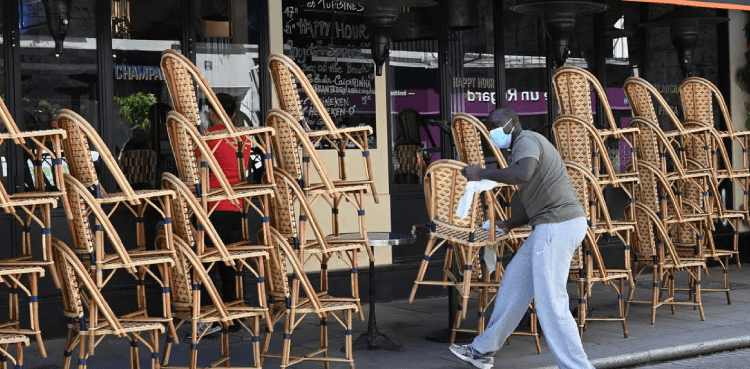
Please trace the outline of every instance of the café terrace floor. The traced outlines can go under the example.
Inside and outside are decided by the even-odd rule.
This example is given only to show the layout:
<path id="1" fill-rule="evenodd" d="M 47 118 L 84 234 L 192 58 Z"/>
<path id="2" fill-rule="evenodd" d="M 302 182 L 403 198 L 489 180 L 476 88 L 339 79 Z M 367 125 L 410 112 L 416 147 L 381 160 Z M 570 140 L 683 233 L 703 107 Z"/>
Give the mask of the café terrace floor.
<path id="1" fill-rule="evenodd" d="M 624 367 L 750 346 L 750 264 L 738 270 L 734 264 L 729 269 L 732 303 L 728 306 L 725 294 L 720 292 L 704 292 L 703 299 L 706 321 L 701 321 L 698 311 L 690 307 L 678 306 L 673 316 L 668 305 L 657 309 L 656 325 L 650 325 L 650 305 L 632 305 L 627 321 L 629 338 L 623 338 L 621 323 L 615 322 L 592 322 L 584 333 L 583 344 L 589 358 L 597 368 Z M 356 368 L 471 368 L 448 351 L 448 343 L 433 342 L 425 337 L 444 331 L 448 324 L 448 297 L 415 300 L 413 304 L 403 301 L 379 302 L 376 307 L 377 327 L 394 341 L 403 345 L 405 351 L 394 351 L 382 349 L 361 349 L 354 352 Z M 513 337 L 511 343 L 495 354 L 495 368 L 532 368 L 555 367 L 555 361 L 542 337 L 542 354 L 537 354 L 531 337 Z M 106 338 L 88 360 L 89 368 L 129 368 L 129 345 L 127 339 Z M 35 342 L 25 350 L 26 368 L 60 368 L 64 339 L 46 339 L 48 358 L 40 358 Z M 589 312 L 594 316 L 605 316 L 617 314 L 616 296 L 611 288 L 598 284 L 594 289 Z M 309 318 L 294 332 L 292 352 L 317 347 L 318 321 L 314 316 Z M 251 365 L 250 339 L 248 333 L 230 333 L 232 365 Z M 199 365 L 208 365 L 219 353 L 220 342 L 218 334 L 201 342 L 199 353 Z M 190 343 L 181 342 L 173 351 L 171 364 L 187 365 Z M 650 299 L 651 274 L 645 274 L 637 280 L 636 299 Z M 722 271 L 718 266 L 709 267 L 710 276 L 704 277 L 703 287 L 720 287 L 722 283 Z M 330 345 L 337 351 L 343 344 L 343 330 L 330 323 Z M 282 323 L 277 326 L 271 346 L 274 350 L 281 351 Z M 367 329 L 367 321 L 354 320 L 354 339 Z M 142 344 L 140 355 L 142 368 L 150 368 L 150 356 Z M 292 368 L 323 368 L 322 362 L 302 362 Z M 571 307 L 575 307 L 577 298 L 574 284 L 568 283 Z M 469 310 L 464 326 L 475 324 L 476 311 Z M 279 368 L 279 359 L 268 358 L 263 367 Z M 346 364 L 332 363 L 331 368 L 347 368 Z M 73 353 L 73 365 L 77 364 L 78 353 L 76 349 Z M 181 328 L 178 332 L 182 339 L 187 328 Z M 363 304 L 367 316 L 369 304 Z M 677 296 L 685 298 L 686 292 Z M 367 291 L 365 284 L 361 290 Z"/>

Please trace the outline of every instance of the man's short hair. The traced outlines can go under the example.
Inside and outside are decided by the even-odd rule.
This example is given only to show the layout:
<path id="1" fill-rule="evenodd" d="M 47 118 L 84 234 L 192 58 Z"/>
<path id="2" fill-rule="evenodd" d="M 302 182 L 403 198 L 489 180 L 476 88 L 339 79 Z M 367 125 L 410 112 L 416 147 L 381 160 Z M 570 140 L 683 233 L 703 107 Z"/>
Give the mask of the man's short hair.
<path id="1" fill-rule="evenodd" d="M 519 123 L 519 118 L 516 112 L 513 109 L 506 107 L 496 109 L 490 113 L 487 119 L 486 123 L 488 130 L 491 130 L 500 127 L 504 126 L 509 120 L 513 120 Z"/>
<path id="2" fill-rule="evenodd" d="M 226 93 L 217 93 L 216 96 L 219 103 L 230 118 L 235 114 L 236 107 L 236 103 L 234 98 L 230 95 Z"/>

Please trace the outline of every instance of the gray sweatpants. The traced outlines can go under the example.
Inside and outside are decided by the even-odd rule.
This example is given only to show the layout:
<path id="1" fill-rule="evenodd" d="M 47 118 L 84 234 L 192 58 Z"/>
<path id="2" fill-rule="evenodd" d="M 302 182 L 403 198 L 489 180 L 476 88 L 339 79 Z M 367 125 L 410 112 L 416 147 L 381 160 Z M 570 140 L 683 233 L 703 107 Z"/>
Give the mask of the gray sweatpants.
<path id="1" fill-rule="evenodd" d="M 576 323 L 569 310 L 569 301 L 566 286 L 571 261 L 574 251 L 584 238 L 587 225 L 585 218 L 581 217 L 560 223 L 538 224 L 508 265 L 500 286 L 492 315 L 485 331 L 474 339 L 472 347 L 480 353 L 498 351 L 519 323 L 533 298 L 535 299 L 539 321 L 549 347 L 559 367 L 577 369 L 592 368 L 583 349 Z"/>

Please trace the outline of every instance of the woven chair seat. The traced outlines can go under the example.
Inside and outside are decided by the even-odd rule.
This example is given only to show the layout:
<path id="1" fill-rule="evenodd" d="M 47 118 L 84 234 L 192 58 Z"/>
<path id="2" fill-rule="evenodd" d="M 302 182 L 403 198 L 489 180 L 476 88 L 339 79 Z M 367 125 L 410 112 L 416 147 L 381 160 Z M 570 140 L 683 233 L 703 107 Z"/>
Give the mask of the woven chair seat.
<path id="1" fill-rule="evenodd" d="M 296 310 L 300 313 L 323 311 L 345 310 L 348 309 L 356 309 L 357 307 L 356 303 L 347 301 L 326 300 L 326 296 L 322 296 L 320 299 L 321 309 L 314 309 L 310 302 L 305 302 L 297 306 Z"/>
<path id="2" fill-rule="evenodd" d="M 133 266 L 142 266 L 156 264 L 165 264 L 174 265 L 174 259 L 170 256 L 166 256 L 155 254 L 156 255 L 138 256 L 130 256 L 131 261 Z M 104 269 L 116 269 L 123 268 L 125 265 L 120 258 L 115 258 L 115 259 L 104 261 L 102 267 Z"/>
<path id="3" fill-rule="evenodd" d="M 215 192 L 208 195 L 208 201 L 212 202 L 215 201 L 227 200 L 245 198 L 258 196 L 273 195 L 272 185 L 253 185 L 256 186 L 264 186 L 259 188 L 252 188 L 248 189 L 239 187 L 234 189 L 235 195 L 233 196 L 228 196 L 222 192 Z"/>
<path id="4" fill-rule="evenodd" d="M 30 342 L 28 337 L 24 335 L 18 334 L 0 334 L 0 344 L 5 344 L 16 343 L 20 342 L 26 344 L 24 345 L 29 345 Z"/>
<path id="5" fill-rule="evenodd" d="M 129 196 L 122 192 L 107 193 L 102 195 L 102 198 L 97 200 L 104 203 L 115 202 L 119 202 L 124 200 L 141 199 L 156 197 L 167 196 L 174 198 L 174 193 L 169 190 L 134 190 L 135 196 Z"/>
<path id="6" fill-rule="evenodd" d="M 162 323 L 154 322 L 148 322 L 128 321 L 121 317 L 120 323 L 123 329 L 119 332 L 136 332 L 148 330 L 153 330 L 157 329 L 163 332 L 165 328 Z M 89 332 L 93 331 L 95 335 L 107 335 L 116 333 L 108 324 L 103 324 L 92 330 L 90 326 Z M 80 332 L 80 326 L 77 324 L 73 324 L 73 328 L 76 332 Z"/>
<path id="7" fill-rule="evenodd" d="M 267 257 L 269 252 L 262 250 L 232 250 L 231 244 L 227 246 L 229 257 L 227 258 L 222 257 L 216 249 L 212 248 L 207 248 L 203 255 L 200 258 L 202 262 L 212 262 L 228 260 L 235 260 L 252 258 Z"/>
<path id="8" fill-rule="evenodd" d="M 45 269 L 40 266 L 24 265 L 14 266 L 16 265 L 4 265 L 0 262 L 0 276 L 7 275 L 13 275 L 31 273 L 38 273 L 43 277 L 45 273 Z"/>
<path id="9" fill-rule="evenodd" d="M 11 133 L 4 133 L 0 134 L 0 138 L 1 137 L 15 138 L 20 137 L 24 138 L 29 137 L 42 137 L 61 136 L 61 138 L 66 138 L 66 134 L 65 130 L 61 129 L 49 129 L 47 130 L 42 130 L 24 131 L 13 134 Z"/>
<path id="10" fill-rule="evenodd" d="M 45 203 L 49 203 L 56 204 L 57 198 L 61 198 L 64 194 L 63 192 L 59 191 L 39 192 L 41 191 L 32 191 L 26 192 L 16 193 L 9 196 L 11 202 L 18 202 L 18 205 L 28 205 L 36 201 L 40 204 Z"/>
<path id="11" fill-rule="evenodd" d="M 309 195 L 328 194 L 332 193 L 353 192 L 361 192 L 359 191 L 369 192 L 370 186 L 363 182 L 363 184 L 355 185 L 337 185 L 334 182 L 334 188 L 329 190 L 324 188 L 322 184 L 314 184 L 311 186 L 304 189 Z M 367 184 L 373 181 L 366 181 Z"/>
<path id="12" fill-rule="evenodd" d="M 44 198 L 36 198 L 18 199 L 11 197 L 10 202 L 6 203 L 0 204 L 0 208 L 9 208 L 19 206 L 47 205 L 50 205 L 54 207 L 57 205 L 57 199 L 52 197 Z"/>
<path id="13" fill-rule="evenodd" d="M 479 227 L 473 230 L 474 234 L 473 238 L 473 242 L 469 242 L 471 230 L 469 229 L 459 229 L 451 227 L 436 221 L 435 224 L 435 231 L 431 233 L 435 235 L 435 236 L 449 241 L 461 243 L 470 246 L 484 246 L 489 244 L 490 234 L 489 230 Z M 509 236 L 501 232 L 495 231 L 495 238 L 496 242 L 509 237 Z"/>
<path id="14" fill-rule="evenodd" d="M 328 251 L 333 252 L 347 251 L 356 250 L 360 250 L 365 245 L 361 243 L 328 243 Z M 303 248 L 305 252 L 316 253 L 321 253 L 326 251 L 321 248 L 320 244 L 316 243 L 315 244 L 307 245 Z"/>
<path id="15" fill-rule="evenodd" d="M 227 306 L 228 311 L 227 318 L 223 320 L 225 321 L 244 318 L 246 317 L 259 316 L 263 315 L 267 309 L 258 307 L 231 307 Z M 222 319 L 217 311 L 213 310 L 210 314 L 203 315 L 200 317 L 199 322 L 210 322 L 221 321 Z"/>
<path id="16" fill-rule="evenodd" d="M 209 141 L 219 139 L 240 137 L 242 136 L 259 134 L 264 133 L 274 133 L 274 129 L 270 127 L 264 126 L 254 126 L 250 127 L 235 127 L 236 133 L 230 133 L 225 129 L 218 130 L 214 131 L 207 131 L 203 136 L 206 141 Z"/>

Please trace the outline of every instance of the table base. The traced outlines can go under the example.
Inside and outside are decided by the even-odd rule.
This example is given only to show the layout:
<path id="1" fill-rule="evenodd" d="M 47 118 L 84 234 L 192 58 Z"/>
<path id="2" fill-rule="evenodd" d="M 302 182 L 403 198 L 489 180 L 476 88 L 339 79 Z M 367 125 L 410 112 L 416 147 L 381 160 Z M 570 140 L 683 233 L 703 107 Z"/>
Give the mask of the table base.
<path id="1" fill-rule="evenodd" d="M 369 327 L 367 331 L 361 334 L 355 341 L 353 345 L 353 350 L 362 349 L 362 348 L 375 349 L 382 348 L 397 351 L 406 351 L 405 347 L 401 344 L 397 344 L 390 339 L 384 334 L 379 331 L 376 327 Z"/>

